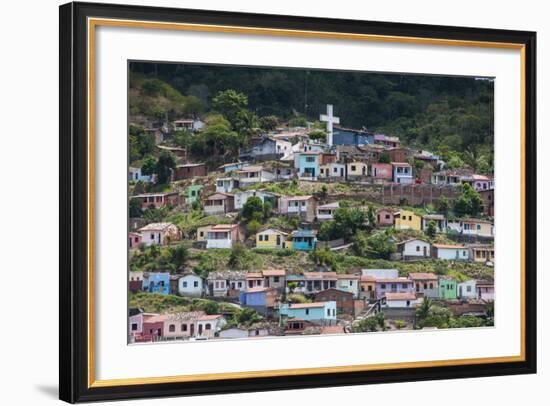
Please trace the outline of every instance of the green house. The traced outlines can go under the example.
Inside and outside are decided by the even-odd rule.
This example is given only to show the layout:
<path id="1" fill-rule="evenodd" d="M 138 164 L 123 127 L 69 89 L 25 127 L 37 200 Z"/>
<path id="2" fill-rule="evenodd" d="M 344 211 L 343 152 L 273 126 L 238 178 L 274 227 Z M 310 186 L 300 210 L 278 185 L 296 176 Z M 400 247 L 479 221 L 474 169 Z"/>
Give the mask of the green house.
<path id="1" fill-rule="evenodd" d="M 457 281 L 450 277 L 444 276 L 439 278 L 439 295 L 440 299 L 447 300 L 452 300 L 457 299 Z"/>
<path id="2" fill-rule="evenodd" d="M 186 203 L 191 204 L 198 200 L 199 195 L 200 191 L 203 187 L 202 185 L 192 185 L 187 188 L 187 192 Z"/>

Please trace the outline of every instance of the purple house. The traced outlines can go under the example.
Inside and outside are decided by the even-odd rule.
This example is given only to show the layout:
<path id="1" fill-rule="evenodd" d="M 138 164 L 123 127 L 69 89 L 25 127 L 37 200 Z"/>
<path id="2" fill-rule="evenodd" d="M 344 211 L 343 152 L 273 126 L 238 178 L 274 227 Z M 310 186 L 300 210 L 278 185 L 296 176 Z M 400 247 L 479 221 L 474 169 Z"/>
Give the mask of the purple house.
<path id="1" fill-rule="evenodd" d="M 399 278 L 378 279 L 378 277 L 375 281 L 376 285 L 376 297 L 379 299 L 385 297 L 387 293 L 414 293 L 414 286 L 413 281 L 407 278 L 403 277 L 397 277 Z"/>
<path id="2" fill-rule="evenodd" d="M 251 307 L 259 313 L 265 316 L 271 313 L 275 307 L 277 299 L 277 289 L 265 287 L 252 287 L 240 292 L 239 299 L 241 306 Z"/>

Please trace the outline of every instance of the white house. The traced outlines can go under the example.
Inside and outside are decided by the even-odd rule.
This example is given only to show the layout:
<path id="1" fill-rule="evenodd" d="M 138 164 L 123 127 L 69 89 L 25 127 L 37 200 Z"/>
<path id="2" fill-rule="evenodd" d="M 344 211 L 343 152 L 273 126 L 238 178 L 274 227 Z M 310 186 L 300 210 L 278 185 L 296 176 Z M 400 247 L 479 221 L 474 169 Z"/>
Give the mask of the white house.
<path id="1" fill-rule="evenodd" d="M 362 269 L 361 272 L 363 276 L 370 276 L 377 279 L 393 279 L 398 278 L 400 272 L 396 269 Z"/>
<path id="2" fill-rule="evenodd" d="M 216 181 L 216 192 L 219 193 L 230 193 L 235 189 L 239 187 L 239 180 L 235 178 L 229 177 L 221 177 L 223 178 L 218 178 Z"/>
<path id="3" fill-rule="evenodd" d="M 469 250 L 467 247 L 460 245 L 433 244 L 432 248 L 432 256 L 439 259 L 446 260 L 469 260 Z"/>
<path id="4" fill-rule="evenodd" d="M 339 202 L 335 202 L 327 204 L 318 206 L 317 207 L 317 219 L 321 221 L 326 220 L 332 220 L 335 212 L 340 206 L 339 207 Z"/>
<path id="5" fill-rule="evenodd" d="M 397 292 L 393 293 L 391 292 L 385 293 L 386 299 L 385 307 L 392 308 L 408 308 L 415 307 L 419 303 L 419 299 L 417 297 L 415 293 L 401 292 Z"/>
<path id="6" fill-rule="evenodd" d="M 150 175 L 143 175 L 140 168 L 129 167 L 129 171 L 128 180 L 131 181 L 151 182 L 152 180 L 152 176 Z"/>
<path id="7" fill-rule="evenodd" d="M 469 281 L 462 282 L 457 284 L 457 294 L 459 298 L 464 299 L 473 299 L 477 298 L 476 285 L 476 281 L 474 280 L 467 280 Z"/>
<path id="8" fill-rule="evenodd" d="M 202 296 L 204 287 L 203 283 L 203 279 L 197 275 L 193 273 L 188 273 L 179 278 L 178 283 L 178 293 L 184 296 L 189 296 L 198 297 Z"/>
<path id="9" fill-rule="evenodd" d="M 346 165 L 341 163 L 333 162 L 334 163 L 329 163 L 321 165 L 319 171 L 319 178 L 344 178 L 346 174 Z"/>
<path id="10" fill-rule="evenodd" d="M 430 248 L 430 243 L 419 239 L 408 239 L 410 240 L 403 241 L 397 244 L 397 250 L 401 255 L 402 259 L 409 259 L 426 258 L 431 256 Z"/>
<path id="11" fill-rule="evenodd" d="M 271 204 L 272 210 L 276 211 L 277 201 L 277 195 L 273 193 L 265 191 L 257 190 L 247 190 L 245 191 L 239 191 L 234 194 L 234 199 L 235 209 L 241 210 L 246 203 L 250 197 L 258 197 L 263 203 L 270 202 Z"/>
<path id="12" fill-rule="evenodd" d="M 238 224 L 221 224 L 210 227 L 207 231 L 206 240 L 206 249 L 219 248 L 231 248 L 235 242 L 242 240 Z"/>
<path id="13" fill-rule="evenodd" d="M 142 243 L 148 246 L 155 244 L 159 245 L 163 245 L 167 244 L 171 241 L 176 241 L 180 239 L 180 234 L 179 230 L 177 226 L 171 223 L 152 223 L 143 227 L 138 230 L 142 237 Z"/>
<path id="14" fill-rule="evenodd" d="M 268 182 L 274 180 L 275 176 L 273 173 L 266 170 L 261 166 L 245 166 L 235 172 L 241 186 L 246 186 L 258 183 Z"/>
<path id="15" fill-rule="evenodd" d="M 222 329 L 227 323 L 224 317 L 221 315 L 213 314 L 215 315 L 204 315 L 199 317 L 197 321 L 196 339 L 211 339 L 215 337 Z"/>
<path id="16" fill-rule="evenodd" d="M 336 289 L 347 292 L 352 293 L 354 298 L 358 298 L 359 294 L 360 276 L 351 274 L 341 274 L 337 276 Z"/>
<path id="17" fill-rule="evenodd" d="M 396 183 L 405 184 L 409 184 L 413 183 L 412 167 L 409 163 L 393 162 L 391 164 L 393 168 L 393 181 Z"/>

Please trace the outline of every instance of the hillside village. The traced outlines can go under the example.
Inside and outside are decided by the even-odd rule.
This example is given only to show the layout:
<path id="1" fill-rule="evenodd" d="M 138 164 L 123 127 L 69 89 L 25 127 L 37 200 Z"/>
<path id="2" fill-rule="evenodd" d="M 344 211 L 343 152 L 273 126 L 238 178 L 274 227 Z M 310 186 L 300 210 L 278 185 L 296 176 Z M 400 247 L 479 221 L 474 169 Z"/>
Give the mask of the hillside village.
<path id="1" fill-rule="evenodd" d="M 494 311 L 494 179 L 491 173 L 481 173 L 463 162 L 450 164 L 436 153 L 404 144 L 397 136 L 376 133 L 364 128 L 350 128 L 335 114 L 345 106 L 328 106 L 315 122 L 304 118 L 255 117 L 236 101 L 241 96 L 231 90 L 219 93 L 215 112 L 154 121 L 139 118 L 130 124 L 130 147 L 135 149 L 129 166 L 129 342 L 226 339 L 265 336 L 339 334 L 393 330 L 492 326 Z"/>

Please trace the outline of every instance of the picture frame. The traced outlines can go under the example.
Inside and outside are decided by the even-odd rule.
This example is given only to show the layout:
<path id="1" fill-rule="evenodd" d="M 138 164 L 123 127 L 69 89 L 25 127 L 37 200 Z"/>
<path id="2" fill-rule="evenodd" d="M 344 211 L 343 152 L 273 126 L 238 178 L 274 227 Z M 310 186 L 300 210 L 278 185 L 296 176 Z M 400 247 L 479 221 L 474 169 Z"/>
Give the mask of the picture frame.
<path id="1" fill-rule="evenodd" d="M 79 402 L 139 398 L 231 393 L 430 380 L 536 373 L 536 176 L 536 32 L 380 22 L 210 11 L 202 10 L 81 3 L 75 2 L 60 6 L 60 162 L 60 272 L 59 276 L 60 306 L 60 399 L 72 403 Z M 129 376 L 121 379 L 101 380 L 96 377 L 95 324 L 99 322 L 94 311 L 96 294 L 95 285 L 95 194 L 102 186 L 96 183 L 95 169 L 100 166 L 102 157 L 95 154 L 95 31 L 100 26 L 123 27 L 137 27 L 143 30 L 188 30 L 205 33 L 256 35 L 263 37 L 305 38 L 321 41 L 362 41 L 383 44 L 413 44 L 441 47 L 473 47 L 479 50 L 507 49 L 519 52 L 521 62 L 521 132 L 515 134 L 521 146 L 520 173 L 521 209 L 519 213 L 521 233 L 521 269 L 515 269 L 521 280 L 517 306 L 520 310 L 521 353 L 514 356 L 360 365 L 342 365 L 338 367 L 311 367 L 217 374 L 213 372 L 197 375 L 174 375 L 146 378 Z"/>

